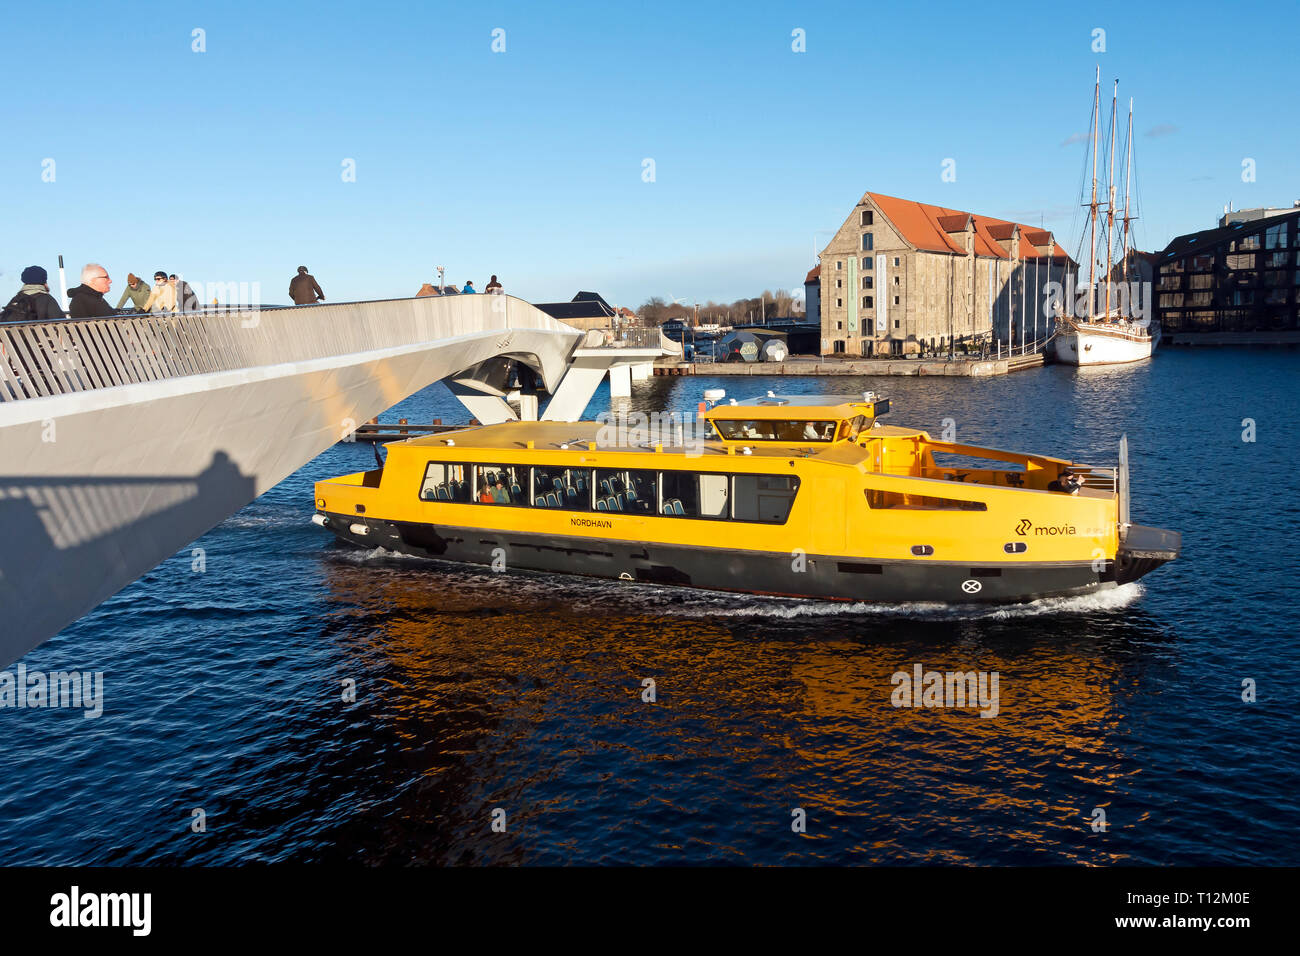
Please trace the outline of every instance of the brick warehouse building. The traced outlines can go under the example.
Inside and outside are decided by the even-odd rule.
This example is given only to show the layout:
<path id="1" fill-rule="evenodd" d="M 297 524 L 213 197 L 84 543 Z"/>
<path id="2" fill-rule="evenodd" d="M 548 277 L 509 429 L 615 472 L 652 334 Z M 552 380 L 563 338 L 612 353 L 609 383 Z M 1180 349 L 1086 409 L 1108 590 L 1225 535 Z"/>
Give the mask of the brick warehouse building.
<path id="1" fill-rule="evenodd" d="M 1049 281 L 1061 282 L 1074 264 L 1048 230 L 870 192 L 865 194 L 820 256 L 820 299 L 823 354 L 872 355 L 904 355 L 948 350 L 950 342 L 972 344 L 992 340 L 1020 345 L 1023 317 L 1025 342 L 1050 334 L 1052 321 L 1045 311 L 1045 287 Z"/>

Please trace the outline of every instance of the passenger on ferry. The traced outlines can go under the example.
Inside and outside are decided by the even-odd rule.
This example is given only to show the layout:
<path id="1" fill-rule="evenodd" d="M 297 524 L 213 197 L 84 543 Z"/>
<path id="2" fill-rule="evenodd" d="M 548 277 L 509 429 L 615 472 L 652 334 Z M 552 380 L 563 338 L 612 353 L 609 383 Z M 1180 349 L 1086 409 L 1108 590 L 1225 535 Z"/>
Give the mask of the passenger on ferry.
<path id="1" fill-rule="evenodd" d="M 1067 468 L 1062 470 L 1056 479 L 1048 484 L 1048 490 L 1073 495 L 1077 493 L 1082 484 L 1081 479 Z"/>

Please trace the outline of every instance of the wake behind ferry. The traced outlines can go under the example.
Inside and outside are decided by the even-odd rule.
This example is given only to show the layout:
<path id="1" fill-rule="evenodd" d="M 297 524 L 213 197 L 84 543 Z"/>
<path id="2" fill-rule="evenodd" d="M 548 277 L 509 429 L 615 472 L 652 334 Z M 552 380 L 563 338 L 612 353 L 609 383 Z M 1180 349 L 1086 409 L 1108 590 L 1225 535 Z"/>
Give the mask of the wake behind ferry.
<path id="1" fill-rule="evenodd" d="M 1096 467 L 1055 458 L 934 440 L 923 430 L 883 425 L 890 401 L 868 392 L 861 395 L 769 397 L 702 408 L 700 440 L 646 439 L 600 422 L 516 422 L 479 426 L 388 444 L 383 467 L 316 483 L 316 522 L 352 545 L 505 570 L 560 572 L 659 584 L 806 598 L 877 602 L 1022 602 L 1043 597 L 1085 594 L 1136 580 L 1180 553 L 1180 534 L 1129 523 L 1126 444 L 1117 467 Z"/>

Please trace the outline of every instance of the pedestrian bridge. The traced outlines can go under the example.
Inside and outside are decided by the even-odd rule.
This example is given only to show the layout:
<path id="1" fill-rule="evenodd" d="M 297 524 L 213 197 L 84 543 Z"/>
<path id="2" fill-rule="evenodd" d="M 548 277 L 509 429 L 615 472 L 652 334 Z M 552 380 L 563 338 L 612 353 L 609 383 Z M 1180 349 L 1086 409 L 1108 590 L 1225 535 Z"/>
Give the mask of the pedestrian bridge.
<path id="1" fill-rule="evenodd" d="M 440 379 L 486 424 L 518 417 L 505 399 L 512 362 L 530 368 L 535 383 L 552 394 L 545 418 L 572 421 L 581 415 L 601 378 L 592 371 L 646 362 L 658 354 L 654 349 L 582 348 L 584 335 L 514 297 L 479 294 L 238 311 L 208 311 L 0 325 L 0 645 L 0 667 L 6 666 L 251 501 L 367 420 Z M 536 418 L 537 396 L 525 393 L 520 405 L 525 418 Z"/>

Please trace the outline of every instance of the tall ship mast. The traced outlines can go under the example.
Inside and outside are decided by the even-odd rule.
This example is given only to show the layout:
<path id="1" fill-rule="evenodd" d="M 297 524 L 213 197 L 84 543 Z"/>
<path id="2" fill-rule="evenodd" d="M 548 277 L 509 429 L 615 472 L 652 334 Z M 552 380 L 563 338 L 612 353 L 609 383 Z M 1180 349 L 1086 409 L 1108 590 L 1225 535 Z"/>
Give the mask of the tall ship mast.
<path id="1" fill-rule="evenodd" d="M 1108 198 L 1106 213 L 1105 266 L 1103 273 L 1105 285 L 1105 305 L 1103 314 L 1108 321 L 1111 317 L 1111 283 L 1113 236 L 1115 213 L 1116 188 L 1114 180 L 1116 133 L 1116 116 L 1118 80 L 1114 84 L 1110 125 L 1109 166 L 1107 184 Z"/>
<path id="2" fill-rule="evenodd" d="M 1129 282 L 1129 243 L 1130 223 L 1134 217 L 1130 216 L 1130 192 L 1132 148 L 1133 100 L 1130 96 L 1127 134 L 1125 150 L 1125 173 L 1123 229 L 1122 256 L 1122 280 L 1126 287 Z"/>

